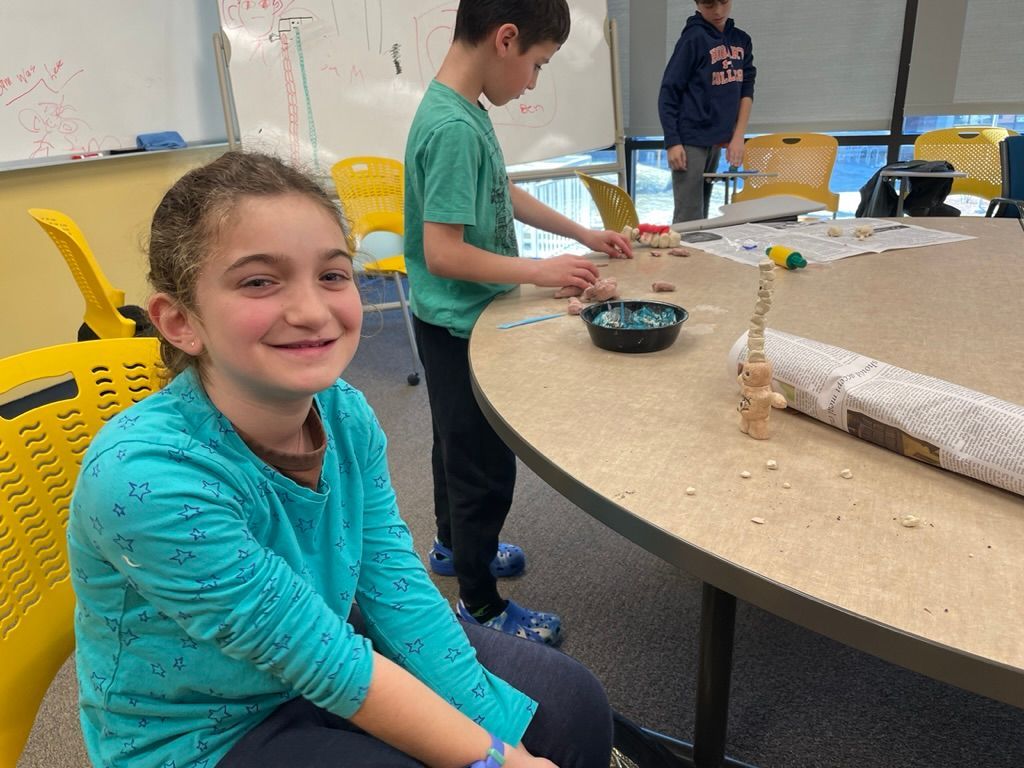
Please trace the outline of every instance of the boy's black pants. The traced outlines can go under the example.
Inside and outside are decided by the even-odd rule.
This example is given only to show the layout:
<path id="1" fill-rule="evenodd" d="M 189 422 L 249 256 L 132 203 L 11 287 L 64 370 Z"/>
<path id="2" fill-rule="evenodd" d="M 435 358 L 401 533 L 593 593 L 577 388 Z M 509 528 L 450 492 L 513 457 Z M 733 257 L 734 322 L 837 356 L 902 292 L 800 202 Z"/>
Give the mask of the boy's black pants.
<path id="1" fill-rule="evenodd" d="M 414 316 L 415 337 L 425 375 L 433 427 L 432 464 L 437 535 L 441 543 L 452 548 L 461 599 L 471 610 L 502 601 L 489 567 L 498 547 L 498 537 L 512 502 L 516 477 L 516 457 L 493 430 L 478 406 L 471 389 L 468 355 L 469 340 L 454 336 L 445 328 L 426 323 Z"/>

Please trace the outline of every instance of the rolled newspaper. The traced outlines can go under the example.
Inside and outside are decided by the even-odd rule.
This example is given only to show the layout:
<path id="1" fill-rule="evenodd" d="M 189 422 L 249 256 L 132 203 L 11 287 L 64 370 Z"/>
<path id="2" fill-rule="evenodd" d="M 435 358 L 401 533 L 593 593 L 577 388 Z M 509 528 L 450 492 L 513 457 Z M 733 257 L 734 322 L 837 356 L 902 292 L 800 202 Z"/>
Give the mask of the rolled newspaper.
<path id="1" fill-rule="evenodd" d="M 819 420 L 908 457 L 968 476 L 1024 496 L 1024 407 L 937 378 L 909 371 L 838 347 L 767 328 L 763 352 L 773 365 L 773 388 L 785 396 L 789 406 Z M 731 378 L 748 355 L 746 332 L 733 345 L 729 358 Z"/>

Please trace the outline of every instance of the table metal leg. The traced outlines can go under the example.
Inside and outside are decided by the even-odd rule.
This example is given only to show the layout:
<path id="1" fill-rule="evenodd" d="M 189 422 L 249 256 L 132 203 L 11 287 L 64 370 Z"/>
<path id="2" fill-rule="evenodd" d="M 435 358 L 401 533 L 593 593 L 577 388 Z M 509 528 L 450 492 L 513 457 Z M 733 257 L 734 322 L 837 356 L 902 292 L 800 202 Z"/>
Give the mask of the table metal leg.
<path id="1" fill-rule="evenodd" d="M 736 605 L 736 597 L 704 582 L 703 586 L 694 742 L 694 765 L 698 768 L 717 768 L 726 764 L 725 749 Z"/>
<path id="2" fill-rule="evenodd" d="M 904 201 L 908 192 L 908 185 L 909 179 L 901 176 L 896 215 L 898 217 L 903 217 Z"/>

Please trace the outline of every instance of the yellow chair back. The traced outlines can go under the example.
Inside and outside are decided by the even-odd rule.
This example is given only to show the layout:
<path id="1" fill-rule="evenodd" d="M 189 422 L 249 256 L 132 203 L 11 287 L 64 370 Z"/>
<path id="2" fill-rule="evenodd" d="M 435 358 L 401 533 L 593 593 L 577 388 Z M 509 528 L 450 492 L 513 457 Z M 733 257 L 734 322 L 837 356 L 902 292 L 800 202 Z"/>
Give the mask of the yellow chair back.
<path id="1" fill-rule="evenodd" d="M 951 193 L 973 195 L 988 199 L 1000 196 L 1002 192 L 1002 173 L 999 148 L 1000 142 L 1009 135 L 1018 135 L 1009 129 L 986 126 L 964 126 L 924 132 L 914 142 L 914 158 L 924 160 L 945 160 L 952 164 L 955 170 L 965 172 L 967 177 L 953 179 Z"/>
<path id="2" fill-rule="evenodd" d="M 130 337 L 134 334 L 136 326 L 135 322 L 121 315 L 117 308 L 125 304 L 124 292 L 113 287 L 105 277 L 80 229 L 70 217 L 56 210 L 33 208 L 28 212 L 50 237 L 64 258 L 85 300 L 86 306 L 84 321 L 100 339 Z"/>
<path id="3" fill-rule="evenodd" d="M 590 194 L 600 215 L 604 229 L 620 232 L 627 226 L 635 228 L 639 225 L 639 219 L 633 201 L 625 190 L 618 186 L 578 171 L 576 173 Z"/>
<path id="4" fill-rule="evenodd" d="M 354 257 L 358 257 L 358 247 L 363 238 L 372 232 L 385 231 L 404 237 L 404 166 L 400 161 L 390 158 L 374 156 L 354 156 L 339 161 L 332 166 L 331 172 L 343 211 L 351 226 L 349 244 Z M 404 253 L 363 263 L 356 258 L 356 265 L 370 275 L 390 276 L 393 280 L 398 299 L 396 307 L 401 309 L 410 345 L 412 366 L 407 380 L 411 386 L 420 381 L 418 354 L 410 310 L 405 294 L 402 278 L 407 275 Z"/>
<path id="5" fill-rule="evenodd" d="M 24 747 L 39 706 L 53 678 L 74 648 L 73 625 L 74 599 L 70 582 L 65 537 L 70 500 L 83 454 L 101 425 L 126 407 L 154 392 L 159 387 L 159 344 L 155 338 L 126 338 L 73 343 L 30 351 L 0 360 L 0 434 L 0 657 L 4 660 L 0 665 L 0 767 L 13 768 Z M 43 389 L 57 378 L 66 381 L 69 373 L 72 379 L 59 385 L 60 398 L 12 415 L 12 397 L 28 402 L 28 388 Z M 73 394 L 64 394 L 74 381 Z M 33 399 L 49 399 L 34 393 Z"/>
<path id="6" fill-rule="evenodd" d="M 834 213 L 838 211 L 839 195 L 831 191 L 829 185 L 838 150 L 838 142 L 833 136 L 815 133 L 778 133 L 752 137 L 745 142 L 744 167 L 766 173 L 774 173 L 778 176 L 743 179 L 743 187 L 733 197 L 733 203 L 782 194 L 794 195 L 822 203 L 822 207 Z"/>
<path id="7" fill-rule="evenodd" d="M 404 236 L 404 168 L 401 162 L 391 158 L 371 156 L 355 156 L 340 160 L 332 166 L 331 172 L 343 211 L 351 226 L 351 247 L 355 250 L 362 239 L 371 232 L 385 231 Z M 404 275 L 404 258 L 400 256 L 389 259 L 393 264 L 399 264 Z M 364 266 L 369 271 L 374 271 L 375 263 Z"/>

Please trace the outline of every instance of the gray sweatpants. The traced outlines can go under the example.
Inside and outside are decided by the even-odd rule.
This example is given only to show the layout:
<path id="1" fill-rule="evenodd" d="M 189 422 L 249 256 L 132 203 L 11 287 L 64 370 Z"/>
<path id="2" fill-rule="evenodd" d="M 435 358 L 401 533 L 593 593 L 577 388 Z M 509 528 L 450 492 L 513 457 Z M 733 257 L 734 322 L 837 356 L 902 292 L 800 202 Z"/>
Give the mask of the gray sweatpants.
<path id="1" fill-rule="evenodd" d="M 683 171 L 672 170 L 672 177 L 674 200 L 673 223 L 692 220 L 707 218 L 712 187 L 712 183 L 706 183 L 701 174 L 713 172 L 717 169 L 721 152 L 721 147 L 707 147 L 683 145 L 687 160 L 687 170 Z"/>

